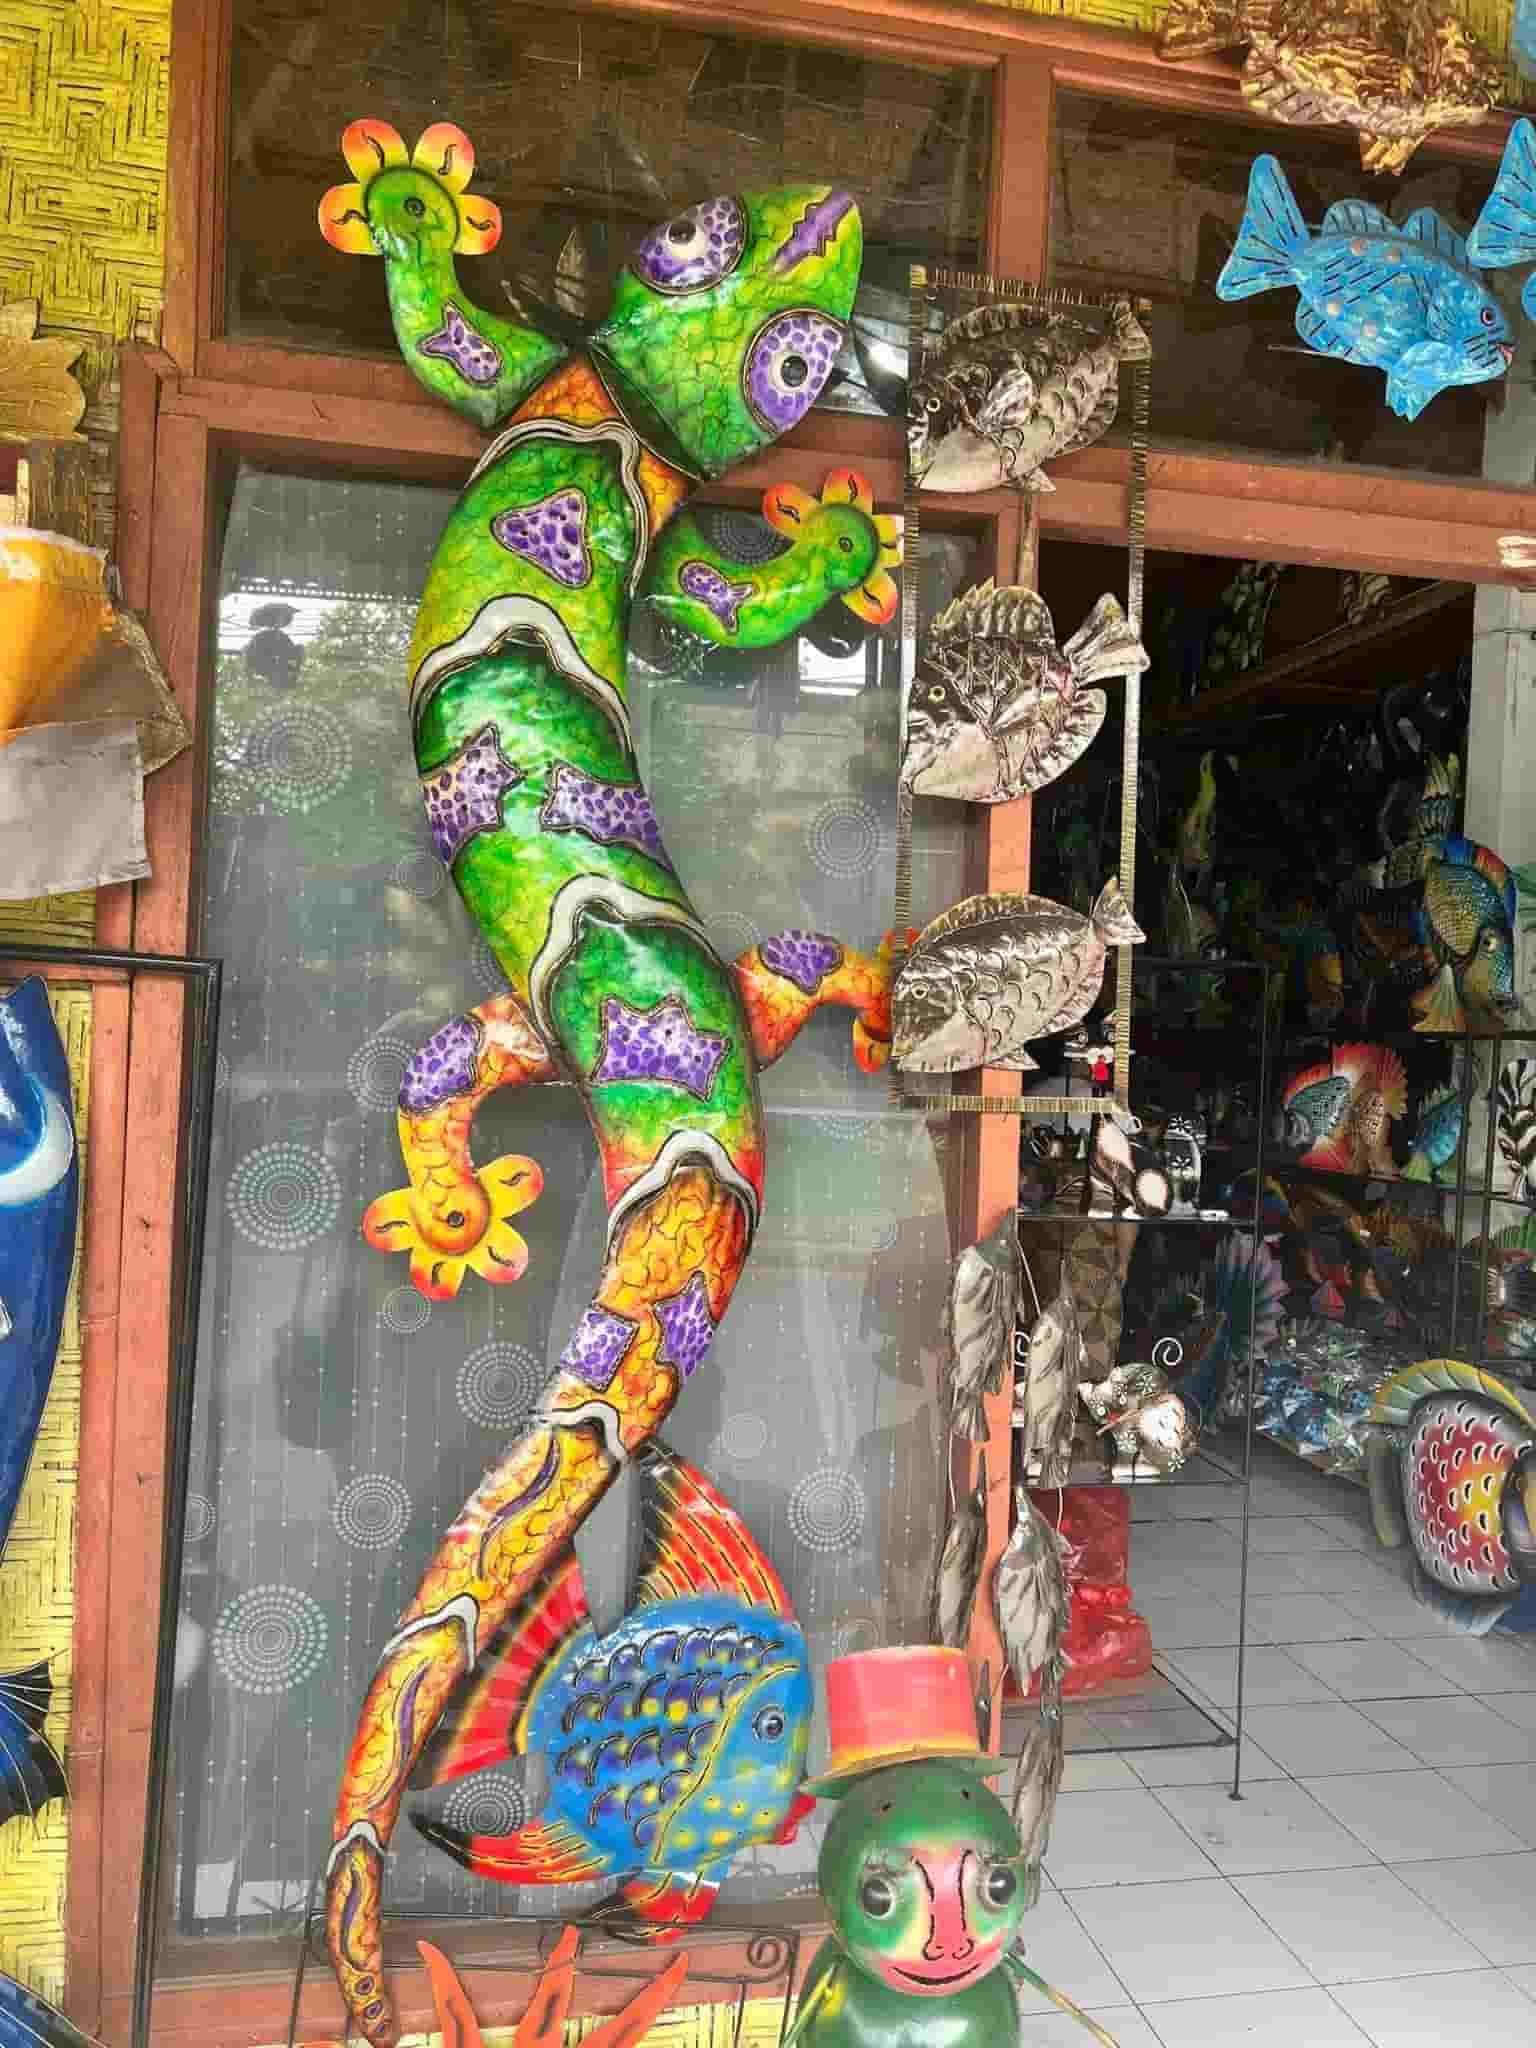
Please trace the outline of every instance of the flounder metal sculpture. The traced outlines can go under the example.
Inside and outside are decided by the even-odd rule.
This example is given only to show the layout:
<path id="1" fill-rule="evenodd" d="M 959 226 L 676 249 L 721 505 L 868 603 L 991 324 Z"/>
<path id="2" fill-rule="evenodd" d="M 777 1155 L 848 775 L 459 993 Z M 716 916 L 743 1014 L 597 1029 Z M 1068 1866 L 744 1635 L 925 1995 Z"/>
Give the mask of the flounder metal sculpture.
<path id="1" fill-rule="evenodd" d="M 1308 228 L 1278 161 L 1263 154 L 1252 165 L 1246 209 L 1234 248 L 1217 281 L 1217 295 L 1226 302 L 1291 287 L 1300 293 L 1295 325 L 1302 340 L 1319 353 L 1387 373 L 1387 404 L 1399 416 L 1413 421 L 1442 389 L 1487 381 L 1505 374 L 1513 354 L 1513 332 L 1500 304 L 1472 272 L 1469 244 L 1429 208 L 1421 208 L 1400 226 L 1363 200 L 1339 201 L 1329 208 L 1316 235 Z"/>
<path id="2" fill-rule="evenodd" d="M 918 937 L 899 970 L 892 996 L 893 1058 L 898 1067 L 914 1072 L 945 1073 L 989 1066 L 1030 1073 L 1038 1066 L 1027 1050 L 1028 1042 L 1070 1029 L 1088 1013 L 1100 991 L 1109 948 L 1145 941 L 1117 880 L 1106 882 L 1089 916 L 1042 896 L 991 893 L 968 898 L 930 923 Z"/>
<path id="3" fill-rule="evenodd" d="M 901 777 L 914 794 L 989 804 L 1003 803 L 1040 789 L 1057 778 L 1086 751 L 1103 724 L 1107 707 L 1105 691 L 1089 686 L 1103 679 L 1146 670 L 1151 661 L 1117 599 L 1104 595 L 1077 631 L 1058 648 L 1050 611 L 1036 591 L 987 581 L 962 593 L 933 618 L 925 636 L 924 659 L 909 701 Z"/>
<path id="4" fill-rule="evenodd" d="M 1280 124 L 1310 127 L 1344 125 L 1357 129 L 1362 166 L 1371 171 L 1399 174 L 1421 142 L 1439 128 L 1476 125 L 1487 119 L 1499 96 L 1500 68 L 1444 0 L 1172 0 L 1160 38 L 1158 55 L 1172 62 L 1248 45 L 1241 89 L 1249 105 Z"/>
<path id="5" fill-rule="evenodd" d="M 1120 362 L 1148 360 L 1151 347 L 1128 299 L 1110 309 L 1106 332 L 1078 313 L 1042 315 L 1026 302 L 985 302 L 950 322 L 934 340 L 910 396 L 908 433 L 910 473 L 923 489 L 968 493 L 1012 484 L 1035 493 L 1055 489 L 1042 466 L 1046 461 L 1097 441 L 1113 424 L 1118 410 Z"/>

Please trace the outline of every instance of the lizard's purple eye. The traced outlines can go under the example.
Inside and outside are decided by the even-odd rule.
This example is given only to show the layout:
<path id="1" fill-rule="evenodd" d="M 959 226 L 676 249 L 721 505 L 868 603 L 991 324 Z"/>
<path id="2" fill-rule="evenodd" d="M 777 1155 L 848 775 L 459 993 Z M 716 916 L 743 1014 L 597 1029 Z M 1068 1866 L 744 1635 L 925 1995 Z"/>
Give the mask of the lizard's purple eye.
<path id="1" fill-rule="evenodd" d="M 764 428 L 776 437 L 792 428 L 813 405 L 829 377 L 845 333 L 840 323 L 813 309 L 800 308 L 784 312 L 767 323 L 759 333 L 746 360 L 743 373 L 744 392 L 751 411 Z"/>
<path id="2" fill-rule="evenodd" d="M 668 294 L 683 294 L 705 289 L 729 274 L 740 261 L 746 237 L 745 212 L 738 200 L 727 195 L 699 203 L 649 234 L 636 251 L 632 266 L 636 274 L 653 289 Z"/>

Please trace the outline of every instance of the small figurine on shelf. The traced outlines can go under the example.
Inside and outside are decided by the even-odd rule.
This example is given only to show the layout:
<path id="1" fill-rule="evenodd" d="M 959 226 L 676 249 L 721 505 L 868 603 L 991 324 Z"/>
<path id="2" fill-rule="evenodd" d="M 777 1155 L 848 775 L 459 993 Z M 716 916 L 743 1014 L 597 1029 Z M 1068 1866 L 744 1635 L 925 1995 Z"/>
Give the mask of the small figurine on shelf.
<path id="1" fill-rule="evenodd" d="M 1160 1363 L 1129 1362 L 1115 1367 L 1103 1381 L 1079 1386 L 1079 1394 L 1103 1435 L 1109 1435 L 1114 1451 L 1110 1475 L 1116 1485 L 1167 1478 L 1182 1467 L 1194 1450 L 1199 1438 L 1183 1401 L 1172 1390 L 1169 1374 L 1183 1363 L 1183 1347 L 1174 1339 L 1163 1339 L 1153 1350 Z"/>
<path id="2" fill-rule="evenodd" d="M 1163 1136 L 1163 1157 L 1172 1195 L 1172 1214 L 1193 1214 L 1199 1212 L 1203 1167 L 1203 1155 L 1208 1136 L 1205 1118 L 1197 1111 L 1173 1114 L 1165 1122 Z"/>
<path id="3" fill-rule="evenodd" d="M 1111 1116 L 1096 1117 L 1090 1145 L 1089 1182 L 1090 1212 L 1144 1217 L 1160 1217 L 1169 1214 L 1173 1198 L 1169 1175 L 1142 1144 Z"/>
<path id="4" fill-rule="evenodd" d="M 825 1673 L 831 1756 L 827 1770 L 807 1788 L 839 1805 L 820 1852 L 818 1882 L 832 1930 L 813 1960 L 785 2048 L 994 2048 L 1018 2036 L 1014 1979 L 1034 1987 L 1111 2048 L 1113 2039 L 1026 1966 L 1018 1937 L 1026 1899 L 1021 1841 L 1006 1809 L 983 1781 L 1005 1766 L 981 1751 L 967 1661 L 957 1650 L 906 1648 L 872 1651 L 834 1661 Z"/>

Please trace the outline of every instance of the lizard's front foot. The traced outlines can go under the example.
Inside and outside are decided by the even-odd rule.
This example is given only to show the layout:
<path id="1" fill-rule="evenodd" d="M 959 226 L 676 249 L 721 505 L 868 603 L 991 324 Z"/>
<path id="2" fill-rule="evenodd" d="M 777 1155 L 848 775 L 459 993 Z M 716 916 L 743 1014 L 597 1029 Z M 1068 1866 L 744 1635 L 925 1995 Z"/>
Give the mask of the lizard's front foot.
<path id="1" fill-rule="evenodd" d="M 542 1170 L 532 1158 L 508 1153 L 482 1169 L 471 1171 L 430 1163 L 413 1175 L 412 1185 L 381 1196 L 365 1211 L 362 1227 L 365 1240 L 378 1251 L 409 1251 L 411 1279 L 417 1290 L 429 1300 L 444 1301 L 456 1296 L 467 1268 L 494 1285 L 518 1281 L 530 1262 L 528 1244 L 508 1220 L 534 1204 L 543 1188 Z"/>

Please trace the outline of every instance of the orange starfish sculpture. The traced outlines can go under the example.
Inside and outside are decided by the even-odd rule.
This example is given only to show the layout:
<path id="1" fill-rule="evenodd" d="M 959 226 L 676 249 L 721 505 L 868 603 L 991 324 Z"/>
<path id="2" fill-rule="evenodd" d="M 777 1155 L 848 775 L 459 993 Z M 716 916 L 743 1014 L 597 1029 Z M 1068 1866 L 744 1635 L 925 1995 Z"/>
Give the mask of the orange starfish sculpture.
<path id="1" fill-rule="evenodd" d="M 564 1929 L 513 2036 L 513 2048 L 561 2048 L 574 1991 L 575 1965 L 580 1937 L 574 1926 Z M 620 2012 L 584 2039 L 583 2048 L 638 2048 L 653 2021 L 666 2009 L 688 1973 L 690 1957 L 682 1952 Z M 419 1942 L 417 1946 L 429 1976 L 443 2048 L 482 2048 L 482 2031 L 463 1986 L 449 1959 L 429 1943 Z"/>

